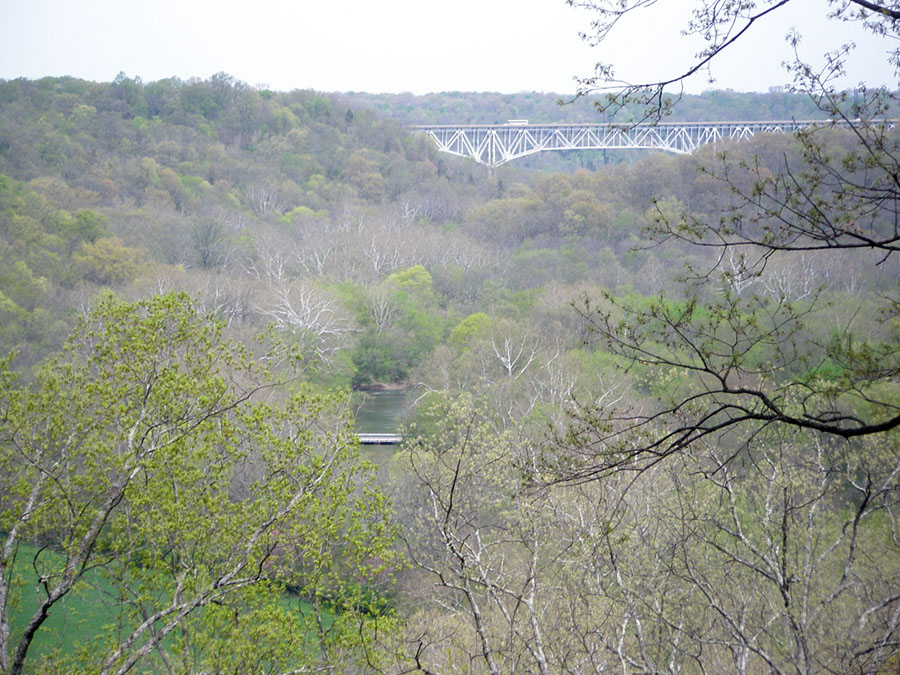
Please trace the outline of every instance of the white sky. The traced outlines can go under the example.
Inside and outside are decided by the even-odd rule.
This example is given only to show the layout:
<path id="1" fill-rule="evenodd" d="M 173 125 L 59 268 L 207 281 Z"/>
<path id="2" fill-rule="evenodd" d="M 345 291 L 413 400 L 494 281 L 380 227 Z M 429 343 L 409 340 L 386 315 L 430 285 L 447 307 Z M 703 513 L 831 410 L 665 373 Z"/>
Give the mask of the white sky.
<path id="1" fill-rule="evenodd" d="M 539 91 L 565 94 L 574 91 L 574 75 L 589 75 L 596 60 L 612 60 L 622 78 L 669 76 L 698 49 L 678 33 L 685 26 L 690 0 L 660 0 L 644 19 L 620 26 L 616 41 L 594 51 L 578 39 L 578 33 L 588 29 L 590 15 L 556 0 L 251 0 L 0 0 L 0 79 L 69 75 L 97 81 L 111 81 L 120 71 L 148 82 L 172 76 L 206 78 L 220 70 L 248 83 L 283 90 L 310 88 L 323 91 L 412 92 L 418 94 L 441 91 Z M 687 85 L 692 94 L 710 88 L 761 91 L 790 81 L 780 63 L 790 55 L 783 36 L 796 25 L 804 36 L 803 50 L 811 57 L 851 39 L 858 43 L 857 55 L 843 87 L 865 81 L 869 84 L 897 84 L 885 62 L 889 43 L 849 29 L 848 25 L 820 20 L 828 8 L 826 0 L 796 0 L 786 7 L 780 20 L 756 29 L 713 68 L 714 85 L 700 75 Z"/>

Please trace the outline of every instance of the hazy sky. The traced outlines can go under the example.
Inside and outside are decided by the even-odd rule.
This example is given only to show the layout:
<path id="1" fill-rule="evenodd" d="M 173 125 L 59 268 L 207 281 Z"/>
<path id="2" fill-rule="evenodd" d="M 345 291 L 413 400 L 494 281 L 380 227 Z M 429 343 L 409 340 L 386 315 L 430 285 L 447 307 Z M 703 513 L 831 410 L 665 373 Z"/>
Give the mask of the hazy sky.
<path id="1" fill-rule="evenodd" d="M 678 34 L 685 24 L 689 0 L 662 0 L 637 20 L 621 26 L 616 41 L 592 50 L 577 35 L 589 27 L 590 15 L 556 0 L 285 0 L 0 0 L 0 79 L 68 75 L 99 81 L 111 81 L 119 71 L 151 81 L 173 76 L 206 78 L 220 70 L 248 83 L 283 90 L 309 88 L 325 91 L 411 92 L 419 94 L 436 91 L 535 91 L 568 93 L 574 90 L 574 75 L 589 75 L 596 60 L 611 60 L 618 64 L 617 74 L 624 78 L 669 76 L 698 49 Z M 790 80 L 779 64 L 790 55 L 783 37 L 793 25 L 804 35 L 804 53 L 812 56 L 852 39 L 860 46 L 844 87 L 864 80 L 871 84 L 891 83 L 892 76 L 885 64 L 886 44 L 861 33 L 850 33 L 847 24 L 819 20 L 827 10 L 826 0 L 794 0 L 776 23 L 766 24 L 714 66 L 712 86 L 701 75 L 687 85 L 691 93 L 714 87 L 761 92 Z"/>

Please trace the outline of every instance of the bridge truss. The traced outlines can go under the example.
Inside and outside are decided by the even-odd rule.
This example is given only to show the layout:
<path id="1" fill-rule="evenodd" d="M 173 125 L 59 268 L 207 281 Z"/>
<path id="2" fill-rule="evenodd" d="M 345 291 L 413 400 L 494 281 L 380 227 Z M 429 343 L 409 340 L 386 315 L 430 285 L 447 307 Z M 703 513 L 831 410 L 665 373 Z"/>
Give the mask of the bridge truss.
<path id="1" fill-rule="evenodd" d="M 543 151 L 559 150 L 614 149 L 655 149 L 681 154 L 689 154 L 702 145 L 729 139 L 740 140 L 749 138 L 759 133 L 792 133 L 813 125 L 831 125 L 831 121 L 791 121 L 641 124 L 628 125 L 616 124 L 527 124 L 520 121 L 506 124 L 480 125 L 417 125 L 410 128 L 427 134 L 437 145 L 439 150 L 463 157 L 468 157 L 487 166 L 496 167 L 521 157 Z"/>

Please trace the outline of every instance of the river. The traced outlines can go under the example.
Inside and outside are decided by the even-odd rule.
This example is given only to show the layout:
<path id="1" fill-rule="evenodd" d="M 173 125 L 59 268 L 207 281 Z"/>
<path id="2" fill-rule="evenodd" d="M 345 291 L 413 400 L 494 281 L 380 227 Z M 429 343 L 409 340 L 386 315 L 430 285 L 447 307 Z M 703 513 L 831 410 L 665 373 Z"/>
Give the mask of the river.
<path id="1" fill-rule="evenodd" d="M 357 433 L 397 433 L 406 421 L 406 415 L 416 396 L 416 391 L 412 389 L 361 391 L 353 393 L 352 400 L 355 410 L 355 428 Z"/>

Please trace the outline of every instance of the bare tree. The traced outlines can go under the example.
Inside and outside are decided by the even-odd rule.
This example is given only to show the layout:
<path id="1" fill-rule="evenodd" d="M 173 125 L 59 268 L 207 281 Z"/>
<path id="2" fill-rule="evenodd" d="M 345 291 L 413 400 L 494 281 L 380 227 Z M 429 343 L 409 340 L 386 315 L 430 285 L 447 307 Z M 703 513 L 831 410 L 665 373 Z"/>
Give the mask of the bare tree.
<path id="1" fill-rule="evenodd" d="M 301 340 L 301 345 L 313 353 L 316 358 L 327 360 L 345 344 L 346 340 L 353 331 L 352 324 L 345 315 L 337 300 L 318 290 L 310 284 L 302 282 L 274 285 L 271 289 L 271 304 L 256 306 L 259 312 L 274 321 L 277 327 L 295 333 Z"/>
<path id="2" fill-rule="evenodd" d="M 766 294 L 773 298 L 783 297 L 794 302 L 810 297 L 821 285 L 824 280 L 814 266 L 808 254 L 803 253 L 768 261 L 766 271 L 761 280 Z"/>
<path id="3" fill-rule="evenodd" d="M 788 65 L 796 90 L 809 94 L 828 120 L 786 141 L 778 153 L 755 157 L 741 144 L 722 146 L 701 162 L 703 171 L 728 194 L 719 214 L 659 211 L 649 230 L 654 239 L 698 246 L 716 254 L 709 267 L 688 269 L 682 286 L 649 299 L 627 301 L 608 294 L 585 302 L 580 313 L 596 347 L 611 354 L 644 396 L 585 406 L 574 415 L 557 448 L 543 451 L 544 484 L 607 487 L 613 494 L 606 534 L 591 534 L 594 585 L 584 587 L 607 598 L 588 625 L 603 635 L 622 668 L 655 672 L 878 672 L 892 667 L 900 650 L 900 609 L 897 520 L 900 408 L 900 300 L 895 274 L 882 284 L 864 283 L 848 272 L 848 286 L 861 295 L 858 309 L 837 295 L 842 270 L 889 268 L 900 245 L 900 138 L 889 118 L 896 116 L 897 96 L 886 88 L 861 88 L 853 100 L 832 85 L 848 54 L 843 48 L 826 56 L 825 70 L 815 70 L 798 57 Z M 749 4 L 696 1 L 687 29 L 709 42 L 689 71 L 642 85 L 617 82 L 610 67 L 600 65 L 583 90 L 610 87 L 601 107 L 612 109 L 633 101 L 644 105 L 646 118 L 660 120 L 678 101 L 664 91 L 709 65 L 717 55 L 791 0 Z M 852 0 L 829 5 L 837 19 L 862 22 L 874 35 L 900 36 L 900 4 Z M 627 0 L 620 3 L 572 2 L 597 12 L 590 39 L 601 42 L 624 16 L 656 3 Z M 887 58 L 897 67 L 896 48 Z"/>
<path id="4" fill-rule="evenodd" d="M 379 334 L 385 331 L 397 318 L 399 311 L 396 301 L 394 289 L 388 288 L 382 284 L 372 289 L 369 295 L 369 307 L 370 313 Z"/>
<path id="5" fill-rule="evenodd" d="M 274 189 L 266 185 L 257 184 L 245 189 L 243 194 L 249 204 L 255 215 L 261 218 L 267 218 L 280 215 L 286 212 L 290 206 L 289 202 Z"/>
<path id="6" fill-rule="evenodd" d="M 508 335 L 504 335 L 499 346 L 496 339 L 491 340 L 494 354 L 502 366 L 507 377 L 517 379 L 527 370 L 537 357 L 539 342 L 524 335 L 520 341 L 516 340 Z"/>
<path id="7" fill-rule="evenodd" d="M 602 91 L 606 96 L 600 107 L 614 111 L 629 103 L 639 103 L 645 106 L 645 117 L 656 120 L 671 110 L 681 97 L 676 93 L 685 81 L 699 74 L 708 74 L 718 56 L 739 41 L 748 39 L 753 30 L 763 29 L 771 16 L 790 4 L 794 0 L 770 0 L 756 4 L 723 4 L 706 0 L 697 0 L 692 6 L 684 5 L 684 35 L 698 36 L 707 44 L 695 55 L 691 64 L 684 69 L 658 79 L 641 82 L 627 82 L 617 78 L 614 64 L 602 62 L 596 63 L 593 75 L 578 78 L 580 95 Z M 874 36 L 895 36 L 900 25 L 900 4 L 895 0 L 872 2 L 868 0 L 849 0 L 845 2 L 830 2 L 821 6 L 822 13 L 835 20 L 861 24 Z M 593 46 L 600 46 L 621 21 L 640 14 L 647 20 L 653 20 L 654 2 L 646 0 L 568 0 L 568 4 L 588 10 L 592 16 L 590 30 L 581 37 Z M 841 46 L 829 57 L 831 70 L 841 69 L 852 46 Z M 887 55 L 888 62 L 898 65 L 900 51 L 895 46 Z M 795 45 L 798 36 L 791 36 Z"/>
<path id="8" fill-rule="evenodd" d="M 459 653 L 464 660 L 478 661 L 477 671 L 495 673 L 518 672 L 558 673 L 562 664 L 554 654 L 561 631 L 554 605 L 559 597 L 554 559 L 560 552 L 547 515 L 553 513 L 538 496 L 523 491 L 509 462 L 516 444 L 514 431 L 495 433 L 483 416 L 485 411 L 468 399 L 451 402 L 440 413 L 441 434 L 432 441 L 421 439 L 408 455 L 419 491 L 418 511 L 427 528 L 420 539 L 406 541 L 414 564 L 434 579 L 437 593 L 433 600 L 460 623 L 456 637 L 449 640 L 450 651 Z M 440 652 L 428 652 L 426 661 L 438 670 L 445 666 Z M 413 626 L 419 625 L 422 615 L 413 618 Z"/>
<path id="9" fill-rule="evenodd" d="M 727 461 L 729 451 L 714 447 L 694 454 L 673 479 L 679 492 L 680 520 L 692 524 L 671 563 L 709 609 L 710 627 L 700 640 L 714 649 L 725 647 L 732 655 L 736 672 L 751 672 L 761 668 L 774 672 L 878 672 L 900 649 L 900 595 L 898 591 L 898 540 L 892 534 L 891 513 L 898 500 L 897 480 L 900 464 L 895 456 L 884 464 L 886 444 L 883 440 L 848 445 L 813 436 L 789 432 L 780 438 L 766 435 L 748 443 L 738 461 Z"/>
<path id="10" fill-rule="evenodd" d="M 449 670 L 455 662 L 473 664 L 465 672 L 603 672 L 608 671 L 679 672 L 697 665 L 700 645 L 688 637 L 689 623 L 703 597 L 677 573 L 672 556 L 684 537 L 670 511 L 680 497 L 672 485 L 647 472 L 637 488 L 625 473 L 601 482 L 533 490 L 527 486 L 537 478 L 539 454 L 547 451 L 513 426 L 498 432 L 487 407 L 463 396 L 435 410 L 436 434 L 428 439 L 419 438 L 404 458 L 413 468 L 404 517 L 418 523 L 417 536 L 406 540 L 411 561 L 434 585 L 418 577 L 415 584 L 416 604 L 424 590 L 433 587 L 428 606 L 411 616 L 409 629 L 427 643 L 421 658 L 434 672 Z M 441 619 L 434 617 L 434 607 L 441 608 Z"/>
<path id="11" fill-rule="evenodd" d="M 775 279 L 764 292 L 759 284 L 772 257 L 822 254 L 843 251 L 884 266 L 900 245 L 900 138 L 887 118 L 897 109 L 897 95 L 886 88 L 861 88 L 852 100 L 832 83 L 845 66 L 848 48 L 826 55 L 825 69 L 815 69 L 798 56 L 786 66 L 794 78 L 794 90 L 809 94 L 828 120 L 797 134 L 779 154 L 765 159 L 749 155 L 741 144 L 723 147 L 700 167 L 730 195 L 719 215 L 669 214 L 661 208 L 650 229 L 657 241 L 673 240 L 714 250 L 717 258 L 708 269 L 691 269 L 682 295 L 668 292 L 649 305 L 631 306 L 610 296 L 585 308 L 584 317 L 600 344 L 633 366 L 644 367 L 673 378 L 654 408 L 642 411 L 607 410 L 587 424 L 604 432 L 594 437 L 598 460 L 586 472 L 654 463 L 697 442 L 727 433 L 743 433 L 747 438 L 772 425 L 808 429 L 846 439 L 888 433 L 900 426 L 896 381 L 900 371 L 900 341 L 894 330 L 870 333 L 873 323 L 854 316 L 828 335 L 815 324 L 826 303 L 824 288 L 777 288 Z M 648 105 L 647 116 L 660 119 L 678 99 L 666 99 L 664 90 L 707 66 L 751 27 L 791 1 L 725 5 L 697 0 L 686 31 L 702 35 L 708 44 L 692 68 L 669 79 L 635 85 L 614 81 L 611 70 L 602 66 L 584 85 L 612 88 L 605 105 L 616 106 L 632 100 Z M 831 6 L 834 18 L 861 23 L 875 35 L 900 36 L 900 4 L 852 0 Z M 626 0 L 621 3 L 573 2 L 596 12 L 591 41 L 601 42 L 624 16 L 642 8 L 652 12 L 652 2 Z M 900 313 L 900 297 L 895 283 L 885 292 L 868 296 L 880 323 L 892 325 Z M 711 300 L 707 281 L 720 285 L 724 292 Z M 838 364 L 840 376 L 826 374 L 825 364 Z M 887 58 L 898 64 L 896 48 Z"/>

